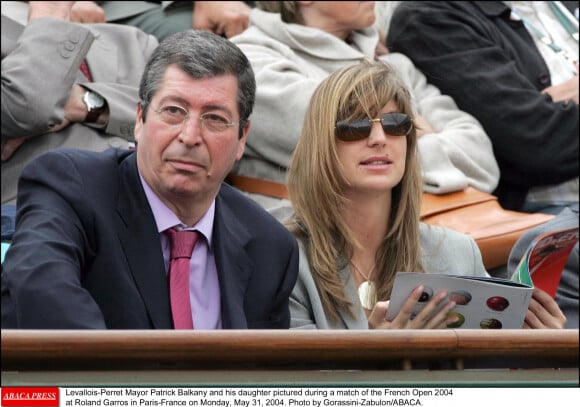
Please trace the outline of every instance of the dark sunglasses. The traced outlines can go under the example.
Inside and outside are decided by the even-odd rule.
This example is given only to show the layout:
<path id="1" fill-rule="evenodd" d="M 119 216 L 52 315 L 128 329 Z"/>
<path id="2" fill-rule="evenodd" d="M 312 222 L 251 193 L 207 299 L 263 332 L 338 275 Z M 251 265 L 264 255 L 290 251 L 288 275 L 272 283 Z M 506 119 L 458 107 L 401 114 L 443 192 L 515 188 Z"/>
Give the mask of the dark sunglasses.
<path id="1" fill-rule="evenodd" d="M 338 139 L 342 141 L 357 141 L 366 138 L 370 135 L 372 124 L 374 122 L 380 122 L 385 133 L 389 135 L 400 136 L 407 136 L 410 132 L 413 126 L 411 119 L 407 114 L 401 113 L 387 113 L 379 118 L 373 119 L 366 118 L 361 120 L 351 121 L 346 120 L 338 121 L 335 126 L 335 134 Z"/>

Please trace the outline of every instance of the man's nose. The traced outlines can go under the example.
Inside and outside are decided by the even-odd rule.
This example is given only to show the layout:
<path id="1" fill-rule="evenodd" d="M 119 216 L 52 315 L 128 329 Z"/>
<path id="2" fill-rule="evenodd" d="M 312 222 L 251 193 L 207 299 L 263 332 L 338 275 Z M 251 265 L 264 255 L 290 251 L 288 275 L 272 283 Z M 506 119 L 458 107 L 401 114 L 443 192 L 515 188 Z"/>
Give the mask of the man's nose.
<path id="1" fill-rule="evenodd" d="M 199 144 L 202 140 L 202 133 L 203 129 L 201 121 L 199 118 L 193 118 L 191 117 L 183 123 L 179 136 L 179 140 L 183 143 L 187 145 L 194 145 Z"/>

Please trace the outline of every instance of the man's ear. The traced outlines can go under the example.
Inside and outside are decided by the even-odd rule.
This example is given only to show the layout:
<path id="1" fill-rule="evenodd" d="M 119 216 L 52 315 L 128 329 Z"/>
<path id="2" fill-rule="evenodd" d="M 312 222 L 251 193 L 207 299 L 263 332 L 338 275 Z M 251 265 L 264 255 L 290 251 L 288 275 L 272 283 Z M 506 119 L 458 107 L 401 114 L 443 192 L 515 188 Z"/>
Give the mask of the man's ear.
<path id="1" fill-rule="evenodd" d="M 134 134 L 135 142 L 138 143 L 143 127 L 142 115 L 143 111 L 142 110 L 142 105 L 140 101 L 137 105 L 136 117 L 136 121 L 134 130 Z"/>

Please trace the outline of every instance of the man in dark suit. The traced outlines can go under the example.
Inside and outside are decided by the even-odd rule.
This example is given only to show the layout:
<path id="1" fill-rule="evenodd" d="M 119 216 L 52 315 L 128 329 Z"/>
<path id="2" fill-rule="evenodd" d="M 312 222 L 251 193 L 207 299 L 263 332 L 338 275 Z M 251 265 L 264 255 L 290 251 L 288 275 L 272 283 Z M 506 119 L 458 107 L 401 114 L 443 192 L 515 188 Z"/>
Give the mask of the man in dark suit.
<path id="1" fill-rule="evenodd" d="M 159 45 L 146 65 L 140 86 L 135 131 L 137 151 L 109 150 L 101 153 L 64 149 L 51 151 L 34 160 L 23 172 L 19 186 L 16 230 L 3 265 L 1 293 L 2 303 L 2 328 L 23 328 L 170 329 L 174 327 L 167 274 L 170 270 L 170 240 L 165 234 L 168 229 L 195 230 L 199 236 L 189 263 L 189 294 L 193 327 L 199 329 L 287 328 L 289 324 L 289 296 L 297 277 L 298 252 L 295 240 L 284 227 L 266 212 L 223 181 L 236 160 L 242 156 L 250 125 L 249 120 L 255 97 L 255 79 L 249 61 L 237 47 L 222 37 L 203 31 L 188 31 L 175 34 Z"/>

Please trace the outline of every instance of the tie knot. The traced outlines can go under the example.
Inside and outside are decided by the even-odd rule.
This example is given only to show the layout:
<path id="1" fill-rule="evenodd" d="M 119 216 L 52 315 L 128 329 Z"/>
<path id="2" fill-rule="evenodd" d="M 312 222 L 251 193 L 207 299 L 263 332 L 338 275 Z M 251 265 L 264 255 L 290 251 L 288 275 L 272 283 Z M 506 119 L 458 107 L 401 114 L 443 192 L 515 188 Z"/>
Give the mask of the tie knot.
<path id="1" fill-rule="evenodd" d="M 198 238 L 198 233 L 195 231 L 177 231 L 173 229 L 169 229 L 165 231 L 170 241 L 170 254 L 171 260 L 179 258 L 191 258 L 192 252 Z"/>

